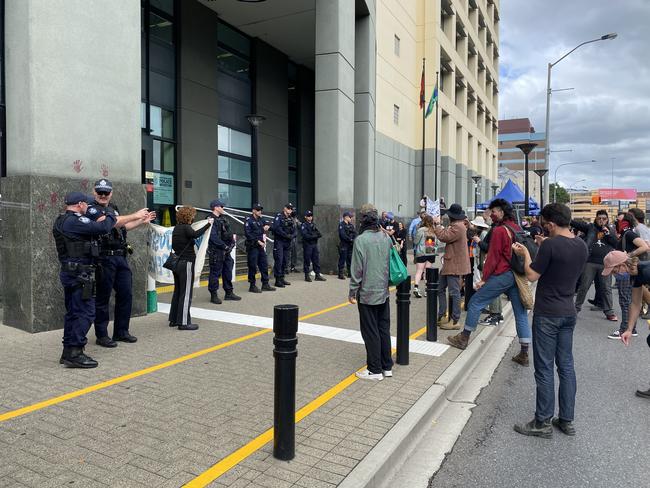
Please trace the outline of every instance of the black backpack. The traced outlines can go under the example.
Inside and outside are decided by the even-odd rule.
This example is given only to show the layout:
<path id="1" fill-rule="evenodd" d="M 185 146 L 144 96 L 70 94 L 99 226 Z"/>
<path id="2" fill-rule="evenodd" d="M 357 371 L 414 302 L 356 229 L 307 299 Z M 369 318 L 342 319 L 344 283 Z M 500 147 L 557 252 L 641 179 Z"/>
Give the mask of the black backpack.
<path id="1" fill-rule="evenodd" d="M 513 234 L 513 242 L 519 243 L 527 248 L 532 260 L 534 260 L 538 250 L 538 246 L 535 241 L 527 231 L 518 231 L 506 224 L 503 225 Z M 516 255 L 513 251 L 512 254 L 510 264 L 512 271 L 521 274 L 525 274 L 525 262 L 524 257 Z"/>

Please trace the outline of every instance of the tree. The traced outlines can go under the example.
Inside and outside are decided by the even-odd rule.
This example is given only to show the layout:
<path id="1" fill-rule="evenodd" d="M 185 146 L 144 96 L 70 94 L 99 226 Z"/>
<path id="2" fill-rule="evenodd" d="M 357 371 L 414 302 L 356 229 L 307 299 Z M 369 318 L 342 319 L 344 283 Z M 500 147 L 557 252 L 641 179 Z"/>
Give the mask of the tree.
<path id="1" fill-rule="evenodd" d="M 570 201 L 570 196 L 567 190 L 563 187 L 552 182 L 549 186 L 549 197 L 552 199 L 555 194 L 555 201 L 558 203 L 568 204 Z M 556 188 L 557 185 L 557 190 Z"/>

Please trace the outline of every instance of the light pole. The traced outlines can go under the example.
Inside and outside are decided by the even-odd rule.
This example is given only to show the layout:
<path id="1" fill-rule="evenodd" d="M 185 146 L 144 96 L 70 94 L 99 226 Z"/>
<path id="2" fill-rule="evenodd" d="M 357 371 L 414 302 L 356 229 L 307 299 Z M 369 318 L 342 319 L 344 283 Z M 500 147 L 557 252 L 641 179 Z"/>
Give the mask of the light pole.
<path id="1" fill-rule="evenodd" d="M 583 45 L 600 41 L 614 39 L 617 37 L 617 33 L 609 33 L 598 38 L 587 41 L 581 43 L 565 54 L 556 61 L 552 63 L 548 63 L 547 72 L 547 82 L 546 105 L 545 136 L 545 147 L 546 163 L 547 167 L 550 167 L 550 158 L 549 135 L 550 106 L 551 86 L 551 69 L 561 61 Z"/>
<path id="2" fill-rule="evenodd" d="M 493 198 L 496 197 L 496 193 L 499 187 L 499 185 L 498 185 L 494 184 L 496 185 L 491 185 L 491 188 L 493 192 Z"/>
<path id="3" fill-rule="evenodd" d="M 530 215 L 529 202 L 529 153 L 538 145 L 535 143 L 523 143 L 515 146 L 520 149 L 524 153 L 525 157 L 525 166 L 524 171 L 525 173 L 524 178 L 525 192 L 524 215 L 529 216 Z"/>
<path id="4" fill-rule="evenodd" d="M 593 159 L 592 160 L 588 160 L 575 162 L 570 162 L 561 164 L 556 167 L 554 173 L 554 185 L 555 185 L 554 189 L 553 202 L 556 202 L 557 186 L 558 186 L 557 177 L 557 173 L 559 169 L 560 168 L 564 166 L 581 164 L 594 163 L 598 161 Z"/>
<path id="5" fill-rule="evenodd" d="M 544 194 L 543 179 L 544 175 L 548 172 L 548 169 L 536 169 L 534 172 L 539 176 L 540 186 L 540 211 L 544 206 Z"/>
<path id="6" fill-rule="evenodd" d="M 474 182 L 474 218 L 476 218 L 477 212 L 477 208 L 478 188 L 478 184 L 481 180 L 481 176 L 473 176 L 471 177 Z"/>
<path id="7" fill-rule="evenodd" d="M 257 176 L 256 178 L 258 162 L 258 135 L 259 125 L 266 120 L 265 116 L 257 114 L 250 114 L 245 116 L 253 128 L 252 155 L 253 167 L 251 170 L 252 198 L 251 205 L 257 201 Z"/>

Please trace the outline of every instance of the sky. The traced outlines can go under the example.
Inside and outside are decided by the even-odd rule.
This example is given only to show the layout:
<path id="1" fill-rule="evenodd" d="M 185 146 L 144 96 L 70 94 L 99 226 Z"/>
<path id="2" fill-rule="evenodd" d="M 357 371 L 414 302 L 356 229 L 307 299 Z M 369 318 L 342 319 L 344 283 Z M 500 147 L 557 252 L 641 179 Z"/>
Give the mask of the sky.
<path id="1" fill-rule="evenodd" d="M 529 117 L 536 132 L 545 132 L 547 65 L 556 61 L 580 43 L 613 32 L 618 33 L 618 38 L 584 45 L 552 68 L 551 89 L 575 88 L 571 90 L 552 93 L 550 117 L 550 150 L 572 150 L 568 152 L 551 153 L 549 183 L 553 182 L 555 169 L 560 163 L 596 160 L 598 162 L 561 167 L 556 177 L 561 184 L 575 188 L 610 188 L 612 183 L 612 167 L 614 174 L 614 188 L 634 188 L 640 191 L 650 191 L 650 28 L 650 0 L 500 0 L 500 58 L 499 119 Z"/>

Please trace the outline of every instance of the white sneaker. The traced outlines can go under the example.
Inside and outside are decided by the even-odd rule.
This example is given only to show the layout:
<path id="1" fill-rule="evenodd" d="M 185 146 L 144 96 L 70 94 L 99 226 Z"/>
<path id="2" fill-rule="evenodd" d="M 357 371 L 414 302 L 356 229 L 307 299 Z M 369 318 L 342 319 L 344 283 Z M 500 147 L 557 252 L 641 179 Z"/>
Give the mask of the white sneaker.
<path id="1" fill-rule="evenodd" d="M 416 286 L 413 291 L 414 296 L 417 298 L 422 298 L 422 294 L 420 292 L 419 288 Z"/>
<path id="2" fill-rule="evenodd" d="M 379 381 L 383 380 L 383 375 L 379 373 L 375 374 L 370 372 L 369 370 L 365 369 L 366 370 L 356 372 L 355 375 L 360 379 Z"/>
<path id="3" fill-rule="evenodd" d="M 385 378 L 392 377 L 393 375 L 393 374 L 392 370 L 386 370 L 382 372 L 382 373 Z"/>

